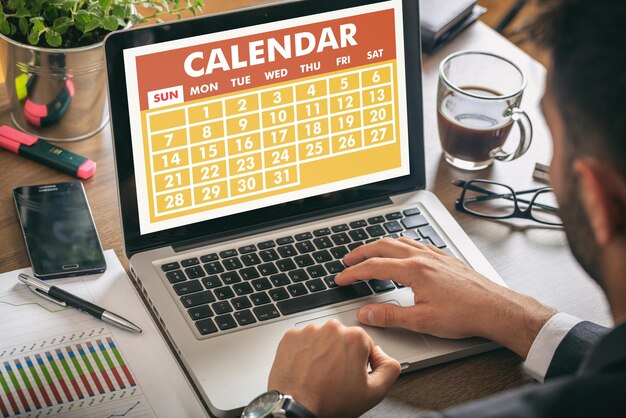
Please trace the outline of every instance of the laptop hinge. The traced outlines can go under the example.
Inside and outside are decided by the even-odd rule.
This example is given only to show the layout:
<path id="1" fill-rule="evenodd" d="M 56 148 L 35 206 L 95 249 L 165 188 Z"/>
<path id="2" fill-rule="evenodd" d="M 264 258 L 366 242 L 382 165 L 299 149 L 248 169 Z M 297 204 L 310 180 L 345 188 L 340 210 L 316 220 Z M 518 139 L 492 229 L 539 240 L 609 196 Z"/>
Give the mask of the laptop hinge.
<path id="1" fill-rule="evenodd" d="M 209 238 L 202 238 L 180 242 L 172 245 L 174 252 L 181 252 L 198 247 L 215 244 L 223 241 L 230 240 L 266 232 L 280 228 L 284 228 L 335 216 L 338 216 L 360 210 L 364 210 L 392 204 L 392 200 L 388 197 L 383 197 L 374 199 L 362 201 L 355 203 L 338 206 L 330 209 L 320 210 L 310 214 L 293 216 L 291 217 L 269 222 L 251 227 L 236 229 L 213 235 Z"/>

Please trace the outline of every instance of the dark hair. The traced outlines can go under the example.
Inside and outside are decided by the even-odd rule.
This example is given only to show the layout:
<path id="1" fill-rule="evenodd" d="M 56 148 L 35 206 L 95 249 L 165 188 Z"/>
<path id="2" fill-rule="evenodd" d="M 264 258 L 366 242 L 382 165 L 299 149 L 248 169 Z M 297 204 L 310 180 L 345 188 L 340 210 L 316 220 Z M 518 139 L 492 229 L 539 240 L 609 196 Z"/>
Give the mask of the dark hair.
<path id="1" fill-rule="evenodd" d="M 626 179 L 626 11 L 626 0 L 544 0 L 537 3 L 543 10 L 530 28 L 531 34 L 536 43 L 551 52 L 552 62 L 552 89 L 559 109 L 567 126 L 568 146 L 574 157 L 587 155 L 601 158 L 609 163 Z"/>

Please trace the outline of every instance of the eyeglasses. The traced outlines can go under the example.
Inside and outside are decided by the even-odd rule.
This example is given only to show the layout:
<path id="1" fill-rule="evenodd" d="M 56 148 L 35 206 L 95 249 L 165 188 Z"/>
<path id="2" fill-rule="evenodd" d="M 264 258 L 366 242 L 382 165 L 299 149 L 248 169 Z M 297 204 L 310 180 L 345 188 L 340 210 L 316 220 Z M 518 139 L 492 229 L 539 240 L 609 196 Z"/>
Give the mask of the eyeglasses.
<path id="1" fill-rule="evenodd" d="M 451 182 L 456 186 L 464 188 L 456 202 L 455 209 L 481 218 L 496 219 L 521 218 L 531 220 L 548 225 L 562 226 L 562 221 L 559 215 L 555 196 L 551 187 L 538 188 L 519 191 L 515 191 L 509 186 L 487 180 L 472 179 L 467 181 L 457 180 Z M 518 196 L 533 193 L 529 201 Z M 526 205 L 525 209 L 520 209 L 520 203 Z"/>

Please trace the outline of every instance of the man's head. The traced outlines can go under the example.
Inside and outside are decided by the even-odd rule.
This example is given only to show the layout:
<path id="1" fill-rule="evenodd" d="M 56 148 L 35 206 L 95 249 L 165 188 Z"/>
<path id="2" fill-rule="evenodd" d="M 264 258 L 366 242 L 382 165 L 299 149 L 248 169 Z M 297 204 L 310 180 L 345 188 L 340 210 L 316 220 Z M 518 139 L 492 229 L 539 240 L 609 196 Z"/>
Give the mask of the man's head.
<path id="1" fill-rule="evenodd" d="M 539 3 L 545 9 L 532 28 L 533 38 L 549 52 L 551 58 L 543 103 L 544 113 L 552 132 L 554 144 L 554 153 L 551 165 L 551 178 L 560 206 L 567 234 L 573 253 L 590 275 L 606 288 L 606 249 L 617 244 L 624 247 L 626 240 L 626 56 L 624 49 L 626 42 L 624 27 L 626 20 L 626 3 L 622 0 L 547 0 Z"/>

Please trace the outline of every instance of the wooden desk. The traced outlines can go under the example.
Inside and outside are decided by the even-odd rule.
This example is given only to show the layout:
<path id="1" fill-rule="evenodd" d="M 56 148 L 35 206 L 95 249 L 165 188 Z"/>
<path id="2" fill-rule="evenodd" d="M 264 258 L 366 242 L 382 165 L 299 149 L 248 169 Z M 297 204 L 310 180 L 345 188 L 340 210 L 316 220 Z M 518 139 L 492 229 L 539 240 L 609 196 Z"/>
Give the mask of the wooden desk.
<path id="1" fill-rule="evenodd" d="M 532 171 L 535 162 L 549 162 L 551 149 L 547 128 L 539 112 L 538 103 L 542 94 L 545 71 L 538 63 L 482 23 L 470 27 L 463 35 L 434 56 L 425 56 L 423 65 L 426 162 L 428 189 L 435 192 L 491 262 L 510 287 L 529 294 L 554 308 L 605 324 L 611 323 L 606 303 L 598 288 L 590 282 L 571 257 L 563 231 L 521 223 L 487 221 L 456 212 L 453 204 L 460 191 L 449 183 L 451 179 L 476 177 L 493 179 L 519 187 L 527 187 L 533 184 Z M 528 153 L 518 160 L 510 163 L 497 163 L 492 167 L 476 173 L 461 172 L 443 161 L 437 133 L 435 113 L 437 66 L 442 58 L 451 52 L 462 49 L 476 49 L 492 51 L 510 58 L 522 68 L 528 78 L 528 86 L 523 103 L 535 126 L 535 139 Z M 411 373 L 400 378 L 384 401 L 366 416 L 411 416 L 421 409 L 442 408 L 479 398 L 532 381 L 521 369 L 521 360 L 505 349 Z M 106 129 L 85 141 L 63 144 L 66 148 L 95 160 L 99 166 L 96 175 L 84 183 L 104 248 L 113 248 L 127 269 L 129 264 L 124 255 L 119 219 L 110 129 Z M 2 182 L 0 190 L 0 273 L 27 266 L 28 260 L 11 197 L 11 188 L 21 185 L 73 180 L 66 175 L 4 151 L 0 151 L 0 170 Z M 11 123 L 6 108 L 6 95 L 0 97 L 0 123 Z"/>

